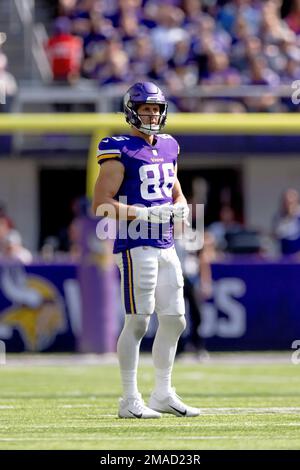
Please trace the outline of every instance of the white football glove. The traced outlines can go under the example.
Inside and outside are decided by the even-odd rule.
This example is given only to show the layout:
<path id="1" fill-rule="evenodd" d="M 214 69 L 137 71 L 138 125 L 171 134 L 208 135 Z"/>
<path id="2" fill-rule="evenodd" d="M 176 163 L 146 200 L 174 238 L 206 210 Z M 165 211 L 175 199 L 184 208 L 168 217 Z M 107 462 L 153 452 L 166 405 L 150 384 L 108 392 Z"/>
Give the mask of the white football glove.
<path id="1" fill-rule="evenodd" d="M 189 214 L 190 211 L 188 206 L 186 203 L 182 203 L 178 202 L 180 203 L 175 203 L 173 206 L 173 210 L 174 222 L 178 222 L 180 221 L 187 222 L 187 221 Z"/>
<path id="2" fill-rule="evenodd" d="M 172 206 L 169 203 L 160 205 L 148 207 L 141 207 L 135 206 L 136 216 L 137 219 L 153 223 L 161 223 L 161 224 L 169 222 L 173 212 Z"/>

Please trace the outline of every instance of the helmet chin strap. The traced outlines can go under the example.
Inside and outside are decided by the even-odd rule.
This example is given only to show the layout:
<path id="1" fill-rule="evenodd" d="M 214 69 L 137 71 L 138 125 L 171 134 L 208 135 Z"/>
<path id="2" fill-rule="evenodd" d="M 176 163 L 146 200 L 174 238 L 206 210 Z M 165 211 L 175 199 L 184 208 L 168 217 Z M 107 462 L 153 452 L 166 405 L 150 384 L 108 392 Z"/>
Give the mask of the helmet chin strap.
<path id="1" fill-rule="evenodd" d="M 139 119 L 141 123 L 141 126 L 138 128 L 137 129 L 141 132 L 147 135 L 155 135 L 159 133 L 161 127 L 159 123 L 158 124 L 144 124 L 142 120 L 140 115 L 138 115 Z M 159 118 L 159 122 L 161 121 L 161 115 Z"/>
<path id="2" fill-rule="evenodd" d="M 153 128 L 149 127 L 147 126 L 149 125 L 142 125 L 138 130 L 143 133 L 147 135 L 154 135 L 158 134 L 160 130 L 160 126 L 158 125 L 153 126 Z"/>

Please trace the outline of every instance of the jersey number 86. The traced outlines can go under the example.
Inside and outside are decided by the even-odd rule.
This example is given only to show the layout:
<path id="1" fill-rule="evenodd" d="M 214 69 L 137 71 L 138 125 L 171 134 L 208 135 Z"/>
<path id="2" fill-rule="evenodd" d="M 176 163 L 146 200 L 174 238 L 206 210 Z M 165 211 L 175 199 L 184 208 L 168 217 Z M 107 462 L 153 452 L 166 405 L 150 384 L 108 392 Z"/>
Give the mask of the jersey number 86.
<path id="1" fill-rule="evenodd" d="M 172 197 L 172 190 L 175 180 L 175 174 L 174 167 L 173 163 L 164 163 L 162 164 L 154 164 L 144 165 L 140 167 L 139 172 L 140 178 L 142 183 L 140 187 L 141 193 L 142 198 L 146 200 L 152 200 L 170 198 Z M 162 178 L 162 184 L 160 183 Z"/>

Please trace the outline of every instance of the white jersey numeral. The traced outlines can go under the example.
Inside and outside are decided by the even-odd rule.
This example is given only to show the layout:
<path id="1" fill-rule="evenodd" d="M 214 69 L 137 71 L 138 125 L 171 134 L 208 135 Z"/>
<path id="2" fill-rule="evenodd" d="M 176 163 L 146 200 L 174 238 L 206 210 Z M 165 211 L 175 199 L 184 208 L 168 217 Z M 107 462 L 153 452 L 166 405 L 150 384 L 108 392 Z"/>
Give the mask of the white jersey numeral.
<path id="1" fill-rule="evenodd" d="M 141 195 L 143 199 L 148 200 L 163 199 L 167 197 L 171 197 L 172 193 L 172 189 L 175 181 L 175 174 L 174 167 L 173 163 L 165 163 L 163 164 L 154 164 L 144 165 L 140 167 L 139 172 L 140 177 L 142 183 L 140 188 L 141 190 Z M 161 178 L 160 165 L 162 170 L 163 176 L 163 181 L 161 185 Z"/>
<path id="2" fill-rule="evenodd" d="M 114 139 L 112 140 L 118 141 L 131 140 L 127 137 L 123 136 L 115 136 L 110 138 Z"/>
<path id="3" fill-rule="evenodd" d="M 164 163 L 162 165 L 164 181 L 163 183 L 162 190 L 167 198 L 172 196 L 172 190 L 174 185 L 175 179 L 175 174 L 174 167 L 173 163 Z"/>

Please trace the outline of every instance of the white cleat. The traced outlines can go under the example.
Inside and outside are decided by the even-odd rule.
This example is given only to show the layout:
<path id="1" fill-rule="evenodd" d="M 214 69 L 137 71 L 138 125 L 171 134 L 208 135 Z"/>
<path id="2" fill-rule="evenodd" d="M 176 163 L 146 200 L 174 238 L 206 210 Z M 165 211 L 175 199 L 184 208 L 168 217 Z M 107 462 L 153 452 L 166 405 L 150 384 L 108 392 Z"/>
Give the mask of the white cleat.
<path id="1" fill-rule="evenodd" d="M 189 406 L 183 403 L 179 396 L 176 394 L 175 389 L 172 389 L 172 393 L 164 398 L 162 399 L 160 398 L 153 392 L 150 398 L 149 403 L 149 407 L 161 413 L 169 413 L 179 417 L 197 417 L 200 413 L 200 409 Z"/>
<path id="2" fill-rule="evenodd" d="M 143 419 L 154 419 L 161 418 L 161 414 L 153 409 L 147 407 L 142 399 L 140 394 L 134 397 L 125 399 L 121 398 L 119 402 L 119 410 L 118 414 L 119 418 Z"/>

